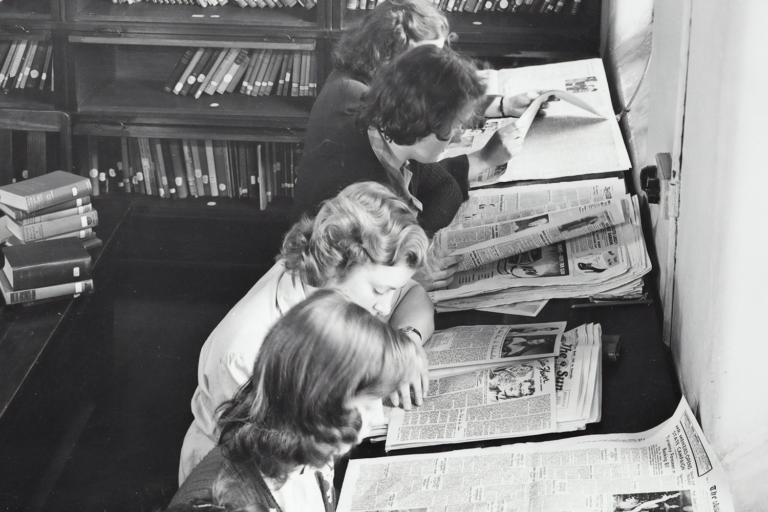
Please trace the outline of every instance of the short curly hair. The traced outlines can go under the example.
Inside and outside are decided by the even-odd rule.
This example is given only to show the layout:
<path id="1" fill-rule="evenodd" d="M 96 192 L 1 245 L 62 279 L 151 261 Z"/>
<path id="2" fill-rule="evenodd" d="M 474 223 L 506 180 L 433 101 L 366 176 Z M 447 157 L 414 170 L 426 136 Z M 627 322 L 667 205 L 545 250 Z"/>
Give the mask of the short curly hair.
<path id="1" fill-rule="evenodd" d="M 318 291 L 284 315 L 269 331 L 259 351 L 251 378 L 232 399 L 221 406 L 222 413 L 218 421 L 222 450 L 227 459 L 237 462 L 253 461 L 264 475 L 282 483 L 297 466 L 323 467 L 357 443 L 362 423 L 360 412 L 349 404 L 352 398 L 363 396 L 381 399 L 398 389 L 417 368 L 418 354 L 415 344 L 402 332 L 381 321 L 336 291 L 326 289 Z"/>
<path id="2" fill-rule="evenodd" d="M 486 87 L 479 75 L 477 66 L 473 62 L 448 48 L 440 48 L 434 45 L 422 45 L 410 49 L 385 66 L 376 74 L 369 89 L 363 97 L 363 104 L 356 116 L 358 129 L 377 128 L 389 139 L 400 145 L 411 145 L 434 133 L 443 140 L 449 139 L 455 128 L 470 121 L 479 102 L 484 96 Z"/>
<path id="3" fill-rule="evenodd" d="M 429 242 L 426 234 L 419 224 L 415 213 L 406 202 L 384 185 L 373 182 L 358 182 L 347 187 L 336 196 L 323 202 L 315 218 L 305 216 L 290 229 L 283 241 L 281 256 L 287 270 L 299 275 L 303 283 L 316 287 L 323 287 L 333 281 L 342 282 L 356 266 L 368 264 L 391 266 L 404 264 L 414 269 L 428 268 L 427 257 Z"/>
<path id="4" fill-rule="evenodd" d="M 388 62 L 409 48 L 411 44 L 426 41 L 445 39 L 449 38 L 449 25 L 445 15 L 431 3 L 425 0 L 385 0 L 369 12 L 361 24 L 345 32 L 334 51 L 332 58 L 334 68 L 349 72 L 367 84 L 382 65 Z"/>

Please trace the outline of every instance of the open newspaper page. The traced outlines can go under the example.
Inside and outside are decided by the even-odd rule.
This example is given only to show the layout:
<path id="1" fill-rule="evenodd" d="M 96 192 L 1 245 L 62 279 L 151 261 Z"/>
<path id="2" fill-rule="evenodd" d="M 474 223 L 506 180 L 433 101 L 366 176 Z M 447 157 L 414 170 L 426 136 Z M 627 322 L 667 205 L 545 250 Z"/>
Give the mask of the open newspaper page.
<path id="1" fill-rule="evenodd" d="M 556 431 L 556 388 L 553 356 L 500 366 L 484 370 L 430 380 L 429 392 L 422 405 L 409 411 L 393 409 L 386 440 L 386 451 L 420 446 L 532 435 Z"/>
<path id="2" fill-rule="evenodd" d="M 444 253 L 463 256 L 457 271 L 467 270 L 511 256 L 623 223 L 625 219 L 624 209 L 629 207 L 630 197 L 626 196 L 594 202 L 583 206 L 542 213 L 526 217 L 473 227 L 440 230 L 437 241 Z"/>
<path id="3" fill-rule="evenodd" d="M 387 451 L 413 447 L 535 435 L 540 433 L 570 431 L 585 428 L 588 422 L 599 421 L 599 414 L 595 417 L 592 410 L 594 393 L 601 393 L 600 378 L 596 359 L 600 356 L 600 325 L 586 324 L 564 333 L 558 356 L 504 364 L 488 369 L 435 378 L 437 372 L 430 371 L 429 391 L 423 405 L 408 411 L 398 408 L 392 410 L 386 441 Z"/>
<path id="4" fill-rule="evenodd" d="M 734 512 L 733 502 L 724 472 L 684 399 L 672 417 L 658 427 L 642 433 L 584 436 L 543 443 L 522 443 L 482 449 L 459 450 L 450 452 L 351 460 L 346 470 L 337 512 L 445 512 L 454 510 L 536 512 L 622 512 L 642 510 L 661 510 L 681 512 Z"/>
<path id="5" fill-rule="evenodd" d="M 630 198 L 625 192 L 624 182 L 618 178 L 601 179 L 559 183 L 523 185 L 471 191 L 469 199 L 463 203 L 450 225 L 442 229 L 436 234 L 435 241 L 445 254 L 464 255 L 458 271 L 466 270 L 520 253 L 619 224 L 625 222 L 625 211 L 629 209 Z"/>
<path id="6" fill-rule="evenodd" d="M 459 326 L 435 332 L 424 345 L 431 376 L 441 376 L 486 368 L 515 360 L 545 357 L 559 355 L 561 338 L 567 322 L 551 322 L 549 323 L 510 325 L 483 325 Z"/>
<path id="7" fill-rule="evenodd" d="M 642 290 L 642 276 L 650 271 L 651 267 L 645 246 L 641 228 L 637 198 L 633 196 L 632 207 L 628 213 L 629 222 L 513 256 L 466 271 L 457 273 L 454 282 L 447 288 L 429 292 L 439 311 L 492 307 L 518 302 L 557 298 L 587 297 L 601 295 L 606 297 L 627 295 Z"/>
<path id="8" fill-rule="evenodd" d="M 472 186 L 481 186 L 498 181 L 509 181 L 543 179 L 625 170 L 630 168 L 630 162 L 612 106 L 608 84 L 601 58 L 498 70 L 485 71 L 489 94 L 513 95 L 530 91 L 563 90 L 577 97 L 598 112 L 597 116 L 570 102 L 562 100 L 550 101 L 546 116 L 536 117 L 527 132 L 522 152 L 504 166 L 485 171 Z M 469 131 L 462 139 L 446 150 L 446 156 L 472 152 L 476 146 L 481 147 L 498 128 L 517 120 L 506 118 L 490 120 L 482 129 Z"/>

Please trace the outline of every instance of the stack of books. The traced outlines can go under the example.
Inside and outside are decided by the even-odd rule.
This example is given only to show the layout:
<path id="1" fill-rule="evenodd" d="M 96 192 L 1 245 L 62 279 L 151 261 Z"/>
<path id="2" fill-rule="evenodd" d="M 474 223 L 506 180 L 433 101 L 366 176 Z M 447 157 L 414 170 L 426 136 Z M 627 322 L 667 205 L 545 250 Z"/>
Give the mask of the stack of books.
<path id="1" fill-rule="evenodd" d="M 0 289 L 7 304 L 28 304 L 50 299 L 75 296 L 93 291 L 93 283 L 90 278 L 91 260 L 88 249 L 98 247 L 101 243 L 92 230 L 98 223 L 98 216 L 90 201 L 91 182 L 88 178 L 61 171 L 56 171 L 42 176 L 0 187 L 0 210 L 7 215 L 0 219 L 0 239 L 7 246 L 2 249 L 5 259 L 3 271 L 0 275 Z"/>

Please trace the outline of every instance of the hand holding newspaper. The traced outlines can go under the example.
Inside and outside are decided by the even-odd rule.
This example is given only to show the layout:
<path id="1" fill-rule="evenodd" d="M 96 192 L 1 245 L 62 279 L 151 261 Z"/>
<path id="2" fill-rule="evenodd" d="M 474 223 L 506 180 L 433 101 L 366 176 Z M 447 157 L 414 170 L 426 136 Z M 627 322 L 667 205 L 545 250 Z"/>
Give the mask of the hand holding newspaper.
<path id="1" fill-rule="evenodd" d="M 613 109 L 604 69 L 600 58 L 507 69 L 484 71 L 488 94 L 511 96 L 527 90 L 547 91 L 537 97 L 520 119 L 510 118 L 489 119 L 483 128 L 466 131 L 459 140 L 448 147 L 440 158 L 456 156 L 476 151 L 484 147 L 495 131 L 502 126 L 513 123 L 526 134 L 522 152 L 505 165 L 483 171 L 473 180 L 472 187 L 478 187 L 501 181 L 547 179 L 596 173 L 620 171 L 631 168 L 629 158 Z M 535 117 L 542 103 L 548 101 L 547 116 Z"/>

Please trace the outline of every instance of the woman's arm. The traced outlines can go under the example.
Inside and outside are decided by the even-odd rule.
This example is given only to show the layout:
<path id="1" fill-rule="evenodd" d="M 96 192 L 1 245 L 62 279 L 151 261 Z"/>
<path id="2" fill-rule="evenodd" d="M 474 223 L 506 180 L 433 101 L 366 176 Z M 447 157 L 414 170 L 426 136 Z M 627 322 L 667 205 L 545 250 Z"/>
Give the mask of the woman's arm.
<path id="1" fill-rule="evenodd" d="M 398 329 L 409 327 L 416 329 L 418 333 L 411 331 L 406 333 L 416 346 L 417 357 L 419 358 L 418 371 L 409 379 L 409 383 L 402 387 L 398 392 L 391 395 L 390 399 L 395 407 L 399 406 L 401 402 L 405 410 L 411 410 L 411 388 L 413 390 L 415 405 L 420 406 L 427 393 L 429 385 L 427 358 L 422 346 L 434 333 L 434 307 L 425 289 L 420 284 L 414 284 L 406 293 L 393 312 L 390 318 L 390 325 Z"/>

